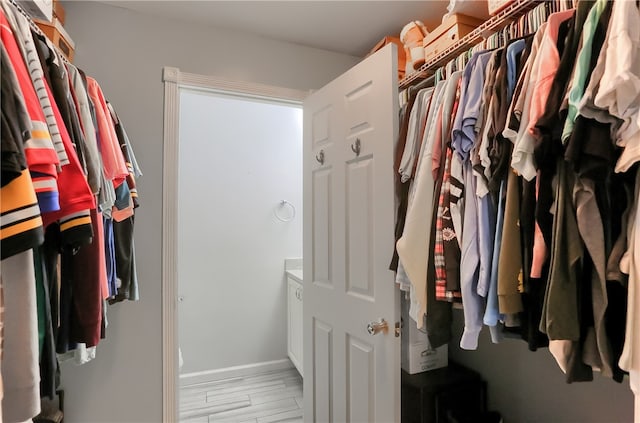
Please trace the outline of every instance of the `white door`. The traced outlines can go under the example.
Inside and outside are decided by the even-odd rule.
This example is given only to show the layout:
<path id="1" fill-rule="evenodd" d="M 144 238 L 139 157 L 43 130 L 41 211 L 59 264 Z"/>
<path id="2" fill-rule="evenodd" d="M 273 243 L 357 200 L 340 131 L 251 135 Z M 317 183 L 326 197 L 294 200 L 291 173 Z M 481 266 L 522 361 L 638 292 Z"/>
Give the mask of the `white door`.
<path id="1" fill-rule="evenodd" d="M 388 45 L 306 99 L 304 105 L 303 189 L 304 203 L 303 255 L 304 259 L 304 412 L 306 422 L 400 422 L 400 339 L 395 336 L 394 326 L 399 320 L 399 295 L 388 267 L 394 246 L 394 196 L 393 157 L 398 125 L 397 66 L 395 45 Z M 368 324 L 384 318 L 389 328 L 375 335 L 368 334 Z"/>

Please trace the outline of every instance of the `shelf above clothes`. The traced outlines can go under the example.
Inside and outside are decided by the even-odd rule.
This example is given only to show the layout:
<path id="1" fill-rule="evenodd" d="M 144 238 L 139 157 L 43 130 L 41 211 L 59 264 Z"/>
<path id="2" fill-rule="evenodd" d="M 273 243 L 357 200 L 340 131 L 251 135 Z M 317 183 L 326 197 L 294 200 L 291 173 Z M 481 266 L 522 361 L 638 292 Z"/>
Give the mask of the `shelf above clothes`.
<path id="1" fill-rule="evenodd" d="M 416 80 L 425 78 L 431 75 L 436 68 L 444 64 L 454 58 L 465 50 L 470 48 L 485 38 L 506 26 L 525 13 L 539 5 L 541 1 L 531 0 L 515 0 L 496 15 L 492 17 L 437 56 L 429 60 L 413 73 L 409 74 L 399 82 L 399 89 L 402 90 L 413 84 Z"/>

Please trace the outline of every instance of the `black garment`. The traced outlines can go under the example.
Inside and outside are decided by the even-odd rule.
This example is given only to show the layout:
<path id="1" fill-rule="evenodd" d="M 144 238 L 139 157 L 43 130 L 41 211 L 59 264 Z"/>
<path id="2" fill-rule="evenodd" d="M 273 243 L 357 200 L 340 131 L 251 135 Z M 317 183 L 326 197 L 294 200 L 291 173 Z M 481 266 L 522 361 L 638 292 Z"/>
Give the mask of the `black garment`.
<path id="1" fill-rule="evenodd" d="M 628 276 L 620 271 L 619 265 L 622 252 L 627 250 L 627 231 L 628 215 L 633 207 L 635 182 L 637 167 L 636 165 L 624 173 L 612 173 L 607 181 L 607 190 L 610 194 L 609 202 L 611 218 L 609 227 L 605 226 L 605 241 L 607 245 L 607 267 L 606 271 L 608 304 L 605 314 L 606 331 L 608 336 L 614 361 L 613 372 L 613 381 L 622 382 L 624 373 L 619 367 L 618 363 L 624 345 L 627 309 L 627 290 Z"/>
<path id="2" fill-rule="evenodd" d="M 492 173 L 488 186 L 494 196 L 498 195 L 501 184 L 507 184 L 517 183 L 517 188 L 513 192 L 513 186 L 503 191 L 506 196 L 509 191 L 512 195 L 508 201 L 515 200 L 519 205 L 518 214 L 522 215 L 523 199 L 523 177 L 510 177 L 510 164 L 513 147 L 512 142 L 505 138 L 502 134 L 510 120 L 514 123 L 508 114 L 508 110 L 518 86 L 513 88 L 513 92 L 509 95 L 508 81 L 506 77 L 508 73 L 507 50 L 509 46 L 521 39 L 514 39 L 509 41 L 503 49 L 496 72 L 496 81 L 493 87 L 493 118 L 492 129 L 493 137 L 490 141 L 489 155 L 491 159 L 491 167 Z M 523 237 L 523 225 L 521 221 L 518 225 L 520 229 L 520 252 L 508 256 L 518 260 L 523 259 L 517 263 L 521 270 L 520 276 L 522 284 L 520 288 L 521 299 L 523 310 L 514 321 L 514 326 L 504 326 L 503 333 L 505 337 L 514 337 L 528 339 L 529 328 L 533 333 L 534 329 L 528 326 L 540 323 L 529 318 L 527 298 L 524 293 L 526 281 L 525 274 L 524 242 L 530 244 L 529 253 L 531 254 L 533 247 L 533 225 L 529 225 L 530 234 Z M 525 39 L 525 47 L 516 57 L 515 81 L 518 81 L 531 50 L 533 39 L 531 35 Z M 535 191 L 533 191 L 530 200 L 535 201 Z M 514 227 L 510 229 L 505 228 L 504 230 L 519 230 Z M 504 206 L 508 205 L 505 199 Z M 516 125 L 519 126 L 519 118 Z"/>
<path id="3" fill-rule="evenodd" d="M 567 142 L 564 157 L 570 163 L 578 178 L 586 184 L 593 185 L 604 237 L 602 248 L 606 261 L 612 250 L 612 239 L 619 236 L 620 224 L 624 207 L 625 187 L 623 183 L 611 183 L 612 178 L 621 179 L 612 172 L 618 155 L 618 149 L 611 138 L 611 130 L 609 122 L 605 124 L 579 115 L 576 120 L 573 130 Z M 602 325 L 598 325 L 593 331 L 593 337 L 589 337 L 584 348 L 595 348 L 604 363 L 604 368 L 612 371 L 614 380 L 622 381 L 623 372 L 618 365 L 621 352 L 620 346 L 624 341 L 624 335 L 620 329 L 613 326 L 611 322 L 621 322 L 621 327 L 625 327 L 626 304 L 622 304 L 620 299 L 624 294 L 624 288 L 618 283 L 611 283 L 601 280 L 589 255 L 589 250 L 585 248 L 585 259 L 583 265 L 583 285 L 593 287 L 597 296 L 593 298 L 585 296 L 585 300 L 592 301 L 605 295 L 607 306 L 604 316 Z M 613 3 L 607 3 L 595 30 L 590 61 L 584 88 L 589 84 L 592 73 L 605 40 Z M 582 306 L 587 308 L 594 303 L 587 303 Z M 597 310 L 595 303 L 591 315 L 593 320 L 593 311 Z M 607 287 L 599 288 L 604 283 Z M 617 198 L 614 203 L 611 198 Z M 593 323 L 586 320 L 586 324 Z"/>
<path id="4" fill-rule="evenodd" d="M 525 43 L 525 47 L 517 56 L 516 78 L 516 82 L 520 77 L 529 58 L 532 48 L 534 38 L 533 34 L 523 37 Z"/>
<path id="5" fill-rule="evenodd" d="M 452 303 L 445 301 L 438 301 L 436 298 L 436 289 L 435 260 L 434 256 L 435 246 L 435 234 L 437 215 L 437 205 L 438 201 L 434 201 L 430 231 L 430 238 L 428 252 L 429 256 L 428 261 L 426 291 L 427 302 L 426 327 L 430 345 L 434 348 L 447 344 L 452 339 L 452 330 L 451 326 L 453 318 L 452 307 Z M 443 150 L 439 172 L 435 181 L 434 199 L 438 199 L 440 195 L 444 170 L 444 162 L 447 150 Z"/>
<path id="6" fill-rule="evenodd" d="M 399 261 L 396 245 L 404 230 L 405 223 L 408 206 L 408 197 L 410 181 L 403 183 L 400 178 L 399 171 L 400 164 L 406 143 L 406 139 L 408 131 L 410 112 L 415 102 L 418 91 L 409 89 L 409 98 L 407 102 L 400 112 L 400 125 L 394 160 L 394 166 L 395 190 L 398 207 L 396 215 L 395 231 L 394 229 L 395 236 L 393 248 L 393 253 L 389 269 L 397 273 Z"/>
<path id="7" fill-rule="evenodd" d="M 59 275 L 59 263 L 62 247 L 60 243 L 60 226 L 56 223 L 49 224 L 45 231 L 45 241 L 41 248 L 41 258 L 44 264 L 44 275 L 49 287 L 52 326 L 55 343 L 55 351 L 58 353 L 64 353 L 68 351 L 69 347 L 69 317 L 72 299 L 71 298 L 71 290 L 68 284 L 62 284 Z M 64 261 L 60 266 L 64 267 Z"/>
<path id="8" fill-rule="evenodd" d="M 548 346 L 548 337 L 539 330 L 546 284 L 546 275 L 548 275 L 548 267 L 544 266 L 542 270 L 543 278 L 531 278 L 531 268 L 533 257 L 533 249 L 535 229 L 535 179 L 529 182 L 520 177 L 521 185 L 521 200 L 520 219 L 523 279 L 523 290 L 522 295 L 523 311 L 519 314 L 521 325 L 521 336 L 528 344 L 528 348 L 532 351 Z"/>
<path id="9" fill-rule="evenodd" d="M 109 300 L 110 305 L 130 298 L 130 289 L 134 275 L 134 248 L 133 239 L 134 215 L 122 221 L 114 221 L 113 225 L 114 231 L 116 269 L 117 277 L 122 282 L 114 299 Z"/>
<path id="10" fill-rule="evenodd" d="M 491 95 L 487 114 L 492 116 L 490 125 L 487 129 L 488 145 L 488 151 L 491 162 L 490 167 L 490 175 L 488 179 L 488 187 L 493 199 L 497 199 L 500 188 L 501 182 L 505 178 L 504 155 L 510 153 L 505 153 L 504 149 L 507 145 L 503 142 L 504 140 L 501 133 L 507 118 L 502 113 L 503 103 L 507 94 L 507 85 L 506 48 L 496 50 L 494 67 L 491 71 L 495 76 L 494 83 L 491 88 Z"/>
<path id="11" fill-rule="evenodd" d="M 560 116 L 560 108 L 575 61 L 585 21 L 589 11 L 595 2 L 591 0 L 583 0 L 578 3 L 577 9 L 573 17 L 561 24 L 559 34 L 567 33 L 566 38 L 558 37 L 558 49 L 561 58 L 557 72 L 552 84 L 543 115 L 538 120 L 535 124 L 539 134 L 534 140 L 534 155 L 538 171 L 538 200 L 536 208 L 536 219 L 545 241 L 546 245 L 551 246 L 552 237 L 553 217 L 550 212 L 554 199 L 554 192 L 552 183 L 556 170 L 556 158 L 563 156 L 561 137 L 564 121 L 564 116 Z"/>
<path id="12" fill-rule="evenodd" d="M 489 156 L 491 160 L 491 176 L 489 180 L 489 189 L 494 195 L 498 193 L 501 183 L 506 180 L 508 172 L 510 168 L 511 155 L 513 147 L 511 141 L 503 137 L 502 133 L 506 126 L 507 121 L 508 109 L 512 99 L 508 97 L 508 82 L 506 76 L 508 72 L 507 54 L 506 53 L 508 46 L 518 40 L 512 40 L 504 47 L 500 58 L 500 62 L 496 76 L 496 82 L 493 89 L 493 97 L 494 107 L 492 111 L 493 115 L 493 137 L 488 139 L 491 142 L 489 150 Z"/>
<path id="13" fill-rule="evenodd" d="M 0 46 L 0 65 L 1 91 L 0 95 L 1 123 L 0 132 L 1 168 L 0 181 L 2 188 L 21 174 L 22 170 L 27 168 L 24 148 L 24 144 L 30 137 L 30 122 L 24 104 L 18 96 L 19 89 L 13 68 L 4 46 Z"/>
<path id="14" fill-rule="evenodd" d="M 34 267 L 36 275 L 36 281 L 43 282 L 37 284 L 38 296 L 42 296 L 42 303 L 44 306 L 44 322 L 39 322 L 39 326 L 44 326 L 44 337 L 40 354 L 40 394 L 42 398 L 47 397 L 53 400 L 60 383 L 60 377 L 59 366 L 56 353 L 52 319 L 52 300 L 50 293 L 54 287 L 50 284 L 47 276 L 47 272 L 43 248 L 37 248 L 33 250 L 34 252 Z"/>
<path id="15" fill-rule="evenodd" d="M 592 367 L 584 362 L 584 348 L 587 341 L 593 339 L 593 315 L 591 282 L 591 271 L 594 266 L 583 266 L 584 262 L 590 260 L 589 256 L 585 254 L 585 248 L 579 237 L 576 213 L 573 202 L 572 194 L 576 176 L 566 161 L 561 158 L 557 158 L 557 169 L 556 206 L 553 227 L 554 232 L 560 231 L 555 237 L 559 242 L 550 246 L 557 251 L 551 255 L 561 260 L 560 264 L 556 263 L 558 272 L 554 273 L 552 268 L 548 283 L 548 290 L 554 289 L 557 294 L 561 292 L 564 303 L 558 310 L 558 303 L 554 305 L 559 314 L 553 318 L 557 320 L 562 319 L 568 322 L 562 324 L 568 329 L 563 332 L 573 334 L 568 338 L 572 343 L 568 360 L 566 375 L 567 383 L 593 380 L 593 372 Z M 569 262 L 574 253 L 573 249 L 579 250 L 579 259 L 575 262 Z M 559 203 L 565 207 L 558 207 Z M 556 279 L 550 280 L 553 275 Z M 574 331 L 577 336 L 573 336 Z"/>
<path id="16" fill-rule="evenodd" d="M 610 124 L 606 124 L 578 115 L 573 131 L 566 144 L 565 159 L 573 164 L 574 170 L 579 177 L 586 177 L 596 180 L 601 180 L 607 177 L 613 167 L 614 144 L 610 136 Z M 605 40 L 613 2 L 608 2 L 605 7 L 595 30 L 592 47 L 591 58 L 587 71 L 588 76 L 582 89 L 584 90 L 589 83 L 599 55 Z"/>
<path id="17" fill-rule="evenodd" d="M 612 354 L 614 358 L 613 375 L 613 380 L 620 383 L 623 382 L 625 372 L 618 366 L 618 361 L 622 354 L 625 338 L 625 332 L 627 312 L 627 297 L 628 295 L 626 287 L 616 281 L 607 281 L 607 288 L 608 306 L 605 315 L 606 330 L 610 341 Z"/>

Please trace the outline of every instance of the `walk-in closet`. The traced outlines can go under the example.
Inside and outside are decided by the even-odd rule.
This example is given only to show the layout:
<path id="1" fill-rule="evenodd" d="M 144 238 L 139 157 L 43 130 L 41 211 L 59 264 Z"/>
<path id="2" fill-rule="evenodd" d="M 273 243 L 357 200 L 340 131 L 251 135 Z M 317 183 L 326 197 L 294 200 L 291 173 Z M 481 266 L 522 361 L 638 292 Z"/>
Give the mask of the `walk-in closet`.
<path id="1" fill-rule="evenodd" d="M 0 0 L 2 83 L 2 173 L 0 203 L 0 423 L 367 422 L 640 423 L 640 345 L 638 335 L 638 168 L 640 137 L 640 5 L 632 0 L 240 1 Z"/>

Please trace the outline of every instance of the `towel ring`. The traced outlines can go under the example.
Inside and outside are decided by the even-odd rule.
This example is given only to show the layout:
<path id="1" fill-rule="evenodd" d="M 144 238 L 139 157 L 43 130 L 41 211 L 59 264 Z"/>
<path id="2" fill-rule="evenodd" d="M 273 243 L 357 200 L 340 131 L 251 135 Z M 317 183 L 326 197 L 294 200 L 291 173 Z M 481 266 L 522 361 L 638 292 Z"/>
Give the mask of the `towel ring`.
<path id="1" fill-rule="evenodd" d="M 294 219 L 296 214 L 296 210 L 293 204 L 285 200 L 281 200 L 279 204 L 279 208 L 274 209 L 274 214 L 277 219 L 283 222 L 288 222 Z M 285 208 L 287 206 L 291 209 L 291 213 L 290 217 L 283 217 L 278 213 L 279 209 Z"/>

